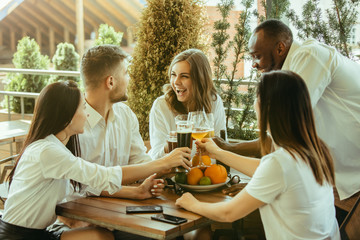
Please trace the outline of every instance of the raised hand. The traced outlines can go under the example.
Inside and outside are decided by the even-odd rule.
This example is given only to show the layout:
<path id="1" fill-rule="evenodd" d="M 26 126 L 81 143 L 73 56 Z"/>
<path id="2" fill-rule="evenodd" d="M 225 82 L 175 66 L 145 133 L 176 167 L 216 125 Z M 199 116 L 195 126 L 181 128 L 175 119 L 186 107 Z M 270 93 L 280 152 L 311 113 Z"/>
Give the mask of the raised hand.
<path id="1" fill-rule="evenodd" d="M 182 148 L 177 148 L 175 149 L 164 157 L 165 160 L 167 164 L 168 168 L 176 167 L 181 166 L 185 168 L 186 169 L 190 170 L 191 165 L 191 161 L 189 161 L 191 152 L 190 148 L 186 147 L 180 147 Z"/>

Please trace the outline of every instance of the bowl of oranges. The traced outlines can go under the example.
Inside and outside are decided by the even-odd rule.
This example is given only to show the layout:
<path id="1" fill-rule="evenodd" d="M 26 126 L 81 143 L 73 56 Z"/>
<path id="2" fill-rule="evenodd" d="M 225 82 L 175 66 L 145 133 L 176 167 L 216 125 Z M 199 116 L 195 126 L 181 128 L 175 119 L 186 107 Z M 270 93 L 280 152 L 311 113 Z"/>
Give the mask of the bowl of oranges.
<path id="1" fill-rule="evenodd" d="M 196 160 L 195 156 L 193 160 L 193 167 L 187 172 L 180 172 L 175 175 L 172 179 L 174 181 L 180 186 L 185 189 L 191 191 L 201 192 L 210 191 L 215 189 L 224 185 L 229 181 L 228 174 L 224 166 L 217 164 L 211 164 L 211 160 L 206 160 L 207 156 L 202 156 L 202 158 L 204 165 L 200 166 L 198 164 L 198 160 Z"/>

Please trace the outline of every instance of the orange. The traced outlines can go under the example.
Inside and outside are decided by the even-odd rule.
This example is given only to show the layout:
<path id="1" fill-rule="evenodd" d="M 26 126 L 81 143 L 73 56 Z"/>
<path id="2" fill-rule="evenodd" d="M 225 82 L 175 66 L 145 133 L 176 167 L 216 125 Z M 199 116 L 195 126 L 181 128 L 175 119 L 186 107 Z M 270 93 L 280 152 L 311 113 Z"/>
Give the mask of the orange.
<path id="1" fill-rule="evenodd" d="M 210 157 L 206 155 L 203 155 L 201 156 L 203 164 L 209 166 L 211 165 L 211 161 Z M 199 156 L 197 155 L 195 155 L 192 160 L 192 165 L 193 167 L 199 165 Z"/>
<path id="2" fill-rule="evenodd" d="M 212 184 L 217 184 L 225 182 L 227 178 L 227 172 L 224 166 L 218 164 L 214 164 L 212 165 L 206 169 L 204 175 L 209 177 L 211 180 Z"/>
<path id="3" fill-rule="evenodd" d="M 190 185 L 196 185 L 198 184 L 200 180 L 204 175 L 201 169 L 194 167 L 196 168 L 190 168 L 192 169 L 188 172 L 187 177 L 187 183 Z"/>

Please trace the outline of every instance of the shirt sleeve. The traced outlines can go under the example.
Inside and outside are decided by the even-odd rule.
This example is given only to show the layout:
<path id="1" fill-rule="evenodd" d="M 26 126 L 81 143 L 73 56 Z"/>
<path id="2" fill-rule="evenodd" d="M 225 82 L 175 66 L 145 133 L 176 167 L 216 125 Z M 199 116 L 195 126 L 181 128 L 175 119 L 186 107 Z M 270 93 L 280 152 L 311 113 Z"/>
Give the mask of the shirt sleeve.
<path id="1" fill-rule="evenodd" d="M 289 66 L 289 70 L 295 72 L 303 78 L 307 85 L 311 99 L 312 107 L 314 107 L 322 96 L 325 89 L 331 82 L 331 74 L 328 67 L 329 65 L 328 61 L 331 61 L 331 57 L 329 55 L 327 60 L 325 57 L 321 57 L 321 53 L 316 52 L 316 50 L 312 48 L 307 48 L 298 51 L 294 53 L 291 59 Z"/>
<path id="2" fill-rule="evenodd" d="M 153 159 L 157 159 L 162 157 L 165 155 L 164 148 L 164 147 L 167 142 L 167 136 L 170 132 L 170 128 L 169 128 L 166 120 L 163 114 L 157 100 L 156 100 L 153 105 L 150 112 L 149 121 L 149 128 L 150 140 L 151 148 L 149 152 L 149 154 L 152 158 Z"/>
<path id="3" fill-rule="evenodd" d="M 269 155 L 264 157 L 255 172 L 249 183 L 247 184 L 246 189 L 249 194 L 255 198 L 265 203 L 269 203 L 273 202 L 275 198 L 285 191 L 286 184 L 283 176 L 283 172 L 281 167 L 277 160 L 272 156 Z"/>
<path id="4" fill-rule="evenodd" d="M 221 98 L 218 94 L 217 96 L 217 100 L 215 102 L 213 111 L 214 117 L 215 122 L 214 125 L 215 136 L 220 136 L 220 131 L 226 129 L 226 121 L 225 112 L 222 99 Z"/>
<path id="5" fill-rule="evenodd" d="M 139 123 L 137 118 L 134 112 L 133 112 L 129 109 L 128 115 L 130 124 L 130 127 L 129 131 L 131 132 L 131 147 L 129 159 L 129 165 L 132 164 L 137 164 L 151 161 L 152 160 L 150 156 L 146 153 L 147 150 L 144 144 L 144 142 L 140 134 L 139 129 Z"/>
<path id="6" fill-rule="evenodd" d="M 55 145 L 48 144 L 40 154 L 40 164 L 42 173 L 45 178 L 62 179 L 70 179 L 92 187 L 98 190 L 107 191 L 112 194 L 120 190 L 122 181 L 122 170 L 120 166 L 112 167 L 106 167 L 86 161 L 78 157 L 76 157 L 70 152 Z"/>

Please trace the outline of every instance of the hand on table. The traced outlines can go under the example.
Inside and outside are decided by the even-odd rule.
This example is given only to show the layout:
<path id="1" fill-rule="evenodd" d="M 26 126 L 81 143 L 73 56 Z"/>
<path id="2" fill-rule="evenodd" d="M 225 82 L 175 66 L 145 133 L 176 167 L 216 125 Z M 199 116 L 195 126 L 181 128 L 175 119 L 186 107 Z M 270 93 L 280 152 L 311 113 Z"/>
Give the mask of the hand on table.
<path id="1" fill-rule="evenodd" d="M 184 193 L 181 197 L 176 200 L 175 205 L 176 205 L 183 208 L 192 211 L 189 208 L 189 207 L 195 205 L 193 204 L 199 201 L 190 193 L 188 192 L 186 193 Z"/>
<path id="2" fill-rule="evenodd" d="M 156 179 L 156 174 L 153 174 L 144 180 L 142 184 L 139 187 L 138 185 L 139 195 L 139 199 L 145 199 L 160 196 L 162 193 L 165 185 L 164 184 L 164 180 L 162 179 Z"/>

